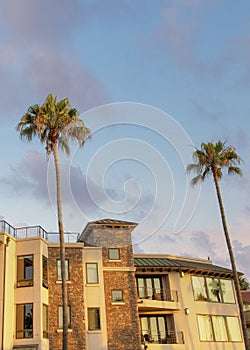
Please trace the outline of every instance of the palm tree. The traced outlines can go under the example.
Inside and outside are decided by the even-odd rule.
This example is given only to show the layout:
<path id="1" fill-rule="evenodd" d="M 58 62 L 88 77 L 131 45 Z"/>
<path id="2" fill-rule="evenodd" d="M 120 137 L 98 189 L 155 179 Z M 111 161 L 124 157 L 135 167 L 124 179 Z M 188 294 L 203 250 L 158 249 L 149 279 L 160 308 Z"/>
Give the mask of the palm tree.
<path id="1" fill-rule="evenodd" d="M 187 168 L 187 172 L 195 172 L 197 175 L 192 180 L 192 185 L 196 184 L 200 181 L 204 181 L 210 173 L 212 174 L 216 189 L 217 197 L 219 205 L 223 228 L 231 262 L 234 282 L 240 313 L 241 322 L 246 349 L 249 350 L 248 339 L 243 308 L 243 305 L 241 296 L 239 280 L 232 246 L 226 220 L 225 212 L 222 199 L 219 181 L 223 175 L 222 169 L 226 168 L 229 174 L 234 173 L 240 175 L 242 175 L 241 169 L 237 166 L 241 163 L 241 159 L 233 146 L 226 146 L 225 142 L 219 141 L 215 143 L 210 142 L 201 144 L 201 149 L 196 149 L 193 154 L 194 164 L 189 164 Z"/>
<path id="2" fill-rule="evenodd" d="M 70 147 L 69 142 L 77 141 L 80 148 L 84 146 L 86 139 L 90 139 L 90 130 L 85 126 L 83 121 L 79 117 L 77 109 L 71 107 L 67 97 L 57 102 L 57 97 L 53 97 L 50 93 L 44 102 L 41 106 L 37 104 L 29 107 L 27 111 L 22 117 L 16 128 L 20 133 L 20 137 L 25 139 L 30 142 L 36 135 L 41 143 L 45 145 L 47 157 L 53 154 L 56 174 L 57 199 L 58 224 L 60 239 L 60 254 L 61 264 L 62 286 L 63 320 L 63 350 L 68 350 L 68 308 L 67 287 L 65 269 L 65 252 L 64 231 L 62 209 L 61 182 L 60 177 L 60 170 L 58 152 L 59 148 L 68 155 L 70 154 Z"/>

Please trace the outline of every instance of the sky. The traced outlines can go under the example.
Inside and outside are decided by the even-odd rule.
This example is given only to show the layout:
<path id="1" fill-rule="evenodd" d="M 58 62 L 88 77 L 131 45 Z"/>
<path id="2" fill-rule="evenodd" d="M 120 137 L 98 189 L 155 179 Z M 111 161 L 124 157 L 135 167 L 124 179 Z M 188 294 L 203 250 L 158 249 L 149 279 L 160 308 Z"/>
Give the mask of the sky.
<path id="1" fill-rule="evenodd" d="M 222 140 L 235 147 L 241 158 L 242 177 L 225 175 L 221 181 L 222 194 L 238 269 L 250 280 L 250 138 L 250 101 L 249 97 L 250 79 L 250 3 L 246 0 L 146 0 L 142 1 L 122 0 L 56 0 L 52 1 L 24 0 L 9 0 L 0 4 L 0 103 L 1 132 L 0 218 L 15 226 L 40 225 L 47 231 L 57 231 L 57 222 L 53 158 L 46 159 L 44 146 L 35 139 L 30 143 L 21 141 L 15 127 L 30 105 L 43 103 L 48 94 L 52 93 L 60 99 L 68 97 L 73 107 L 77 108 L 81 117 L 92 132 L 92 139 L 81 149 L 72 144 L 70 157 L 60 154 L 63 195 L 64 231 L 80 233 L 89 221 L 105 218 L 133 221 L 139 224 L 132 235 L 135 252 L 180 255 L 211 260 L 216 264 L 227 267 L 230 263 L 223 233 L 213 180 L 209 178 L 200 186 L 192 188 L 185 168 L 192 160 L 192 152 L 204 142 Z"/>

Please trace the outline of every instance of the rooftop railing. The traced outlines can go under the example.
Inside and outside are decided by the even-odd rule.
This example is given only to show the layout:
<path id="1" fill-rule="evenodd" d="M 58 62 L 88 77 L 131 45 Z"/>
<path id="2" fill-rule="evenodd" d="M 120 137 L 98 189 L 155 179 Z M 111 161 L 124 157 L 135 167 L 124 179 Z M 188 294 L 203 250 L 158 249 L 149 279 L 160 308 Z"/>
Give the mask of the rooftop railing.
<path id="1" fill-rule="evenodd" d="M 56 243 L 60 241 L 60 237 L 58 232 L 48 232 L 38 225 L 36 226 L 28 226 L 20 227 L 16 228 L 14 227 L 4 220 L 0 220 L 0 232 L 4 232 L 7 233 L 16 239 L 23 239 L 27 238 L 38 237 L 42 238 L 51 243 Z M 73 242 L 73 243 L 77 241 L 78 237 L 78 233 L 72 233 L 66 232 L 64 235 L 65 241 L 66 243 Z"/>

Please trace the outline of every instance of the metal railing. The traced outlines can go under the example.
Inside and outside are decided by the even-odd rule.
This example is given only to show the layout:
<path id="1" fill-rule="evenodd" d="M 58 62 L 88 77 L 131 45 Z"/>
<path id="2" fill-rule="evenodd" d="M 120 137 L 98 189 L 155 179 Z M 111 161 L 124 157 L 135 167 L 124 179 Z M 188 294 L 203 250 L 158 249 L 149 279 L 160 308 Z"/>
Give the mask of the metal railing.
<path id="1" fill-rule="evenodd" d="M 183 332 L 181 331 L 176 331 L 178 332 L 173 331 L 159 332 L 153 332 L 149 329 L 150 330 L 142 330 L 141 335 L 141 343 L 145 343 L 164 344 L 184 344 L 184 339 Z"/>
<path id="2" fill-rule="evenodd" d="M 0 232 L 4 232 L 7 233 L 16 239 L 23 239 L 27 238 L 38 237 L 42 238 L 51 243 L 58 243 L 60 240 L 59 233 L 57 232 L 48 232 L 38 225 L 36 226 L 27 226 L 15 228 L 4 220 L 0 220 Z M 73 233 L 65 232 L 64 234 L 65 242 L 68 243 L 73 242 L 73 243 L 77 242 L 77 241 L 79 234 L 77 233 Z"/>
<path id="3" fill-rule="evenodd" d="M 73 243 L 77 242 L 78 236 L 80 234 L 76 233 L 72 233 L 66 232 L 65 231 L 64 236 L 65 243 Z M 60 241 L 60 236 L 58 232 L 51 232 L 47 233 L 47 241 L 51 243 L 59 243 Z"/>
<path id="4" fill-rule="evenodd" d="M 178 294 L 176 290 L 165 289 L 151 288 L 143 287 L 139 287 L 138 290 L 138 295 L 139 299 L 143 299 L 158 300 L 165 301 L 178 302 Z"/>
<path id="5" fill-rule="evenodd" d="M 1 220 L 0 223 L 0 232 L 5 232 L 14 237 L 15 237 L 15 229 L 12 225 L 8 224 L 5 220 Z"/>

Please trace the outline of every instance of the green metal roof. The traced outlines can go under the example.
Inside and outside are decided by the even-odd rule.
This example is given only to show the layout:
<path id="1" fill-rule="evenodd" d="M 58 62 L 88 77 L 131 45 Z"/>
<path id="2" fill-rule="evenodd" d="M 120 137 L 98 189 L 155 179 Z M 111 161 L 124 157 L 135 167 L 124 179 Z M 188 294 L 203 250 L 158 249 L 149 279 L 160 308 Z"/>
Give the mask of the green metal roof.
<path id="1" fill-rule="evenodd" d="M 202 262 L 189 259 L 182 258 L 180 259 L 176 258 L 160 257 L 136 257 L 135 255 L 134 261 L 135 267 L 140 268 L 162 268 L 165 270 L 174 270 L 186 272 L 192 272 L 214 273 L 230 275 L 232 274 L 232 271 L 229 269 L 215 265 L 211 263 Z"/>

